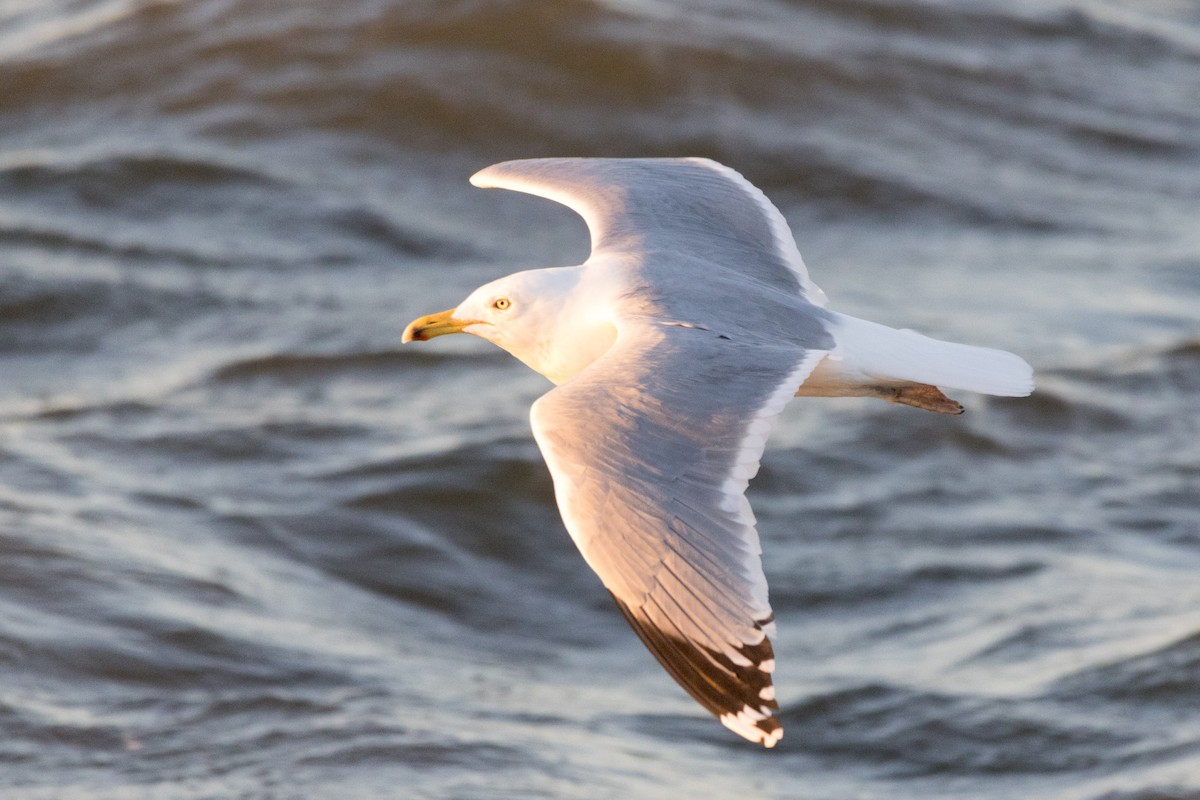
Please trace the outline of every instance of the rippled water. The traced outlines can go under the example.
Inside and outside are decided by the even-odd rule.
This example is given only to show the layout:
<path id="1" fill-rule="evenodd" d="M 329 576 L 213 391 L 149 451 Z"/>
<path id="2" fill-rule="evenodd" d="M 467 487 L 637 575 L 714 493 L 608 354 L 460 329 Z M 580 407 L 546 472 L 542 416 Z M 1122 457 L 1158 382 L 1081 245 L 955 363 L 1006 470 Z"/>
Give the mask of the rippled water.
<path id="1" fill-rule="evenodd" d="M 1200 796 L 1200 12 L 1193 2 L 1035 2 L 635 0 L 348 0 L 339 4 L 266 0 L 0 0 L 0 787 L 5 798 L 649 797 L 1169 799 Z M 563 532 L 525 414 L 545 381 L 478 340 L 399 347 L 407 320 L 454 304 L 478 283 L 522 267 L 578 262 L 587 252 L 584 226 L 567 211 L 537 199 L 470 189 L 465 177 L 498 159 L 556 155 L 708 155 L 741 170 L 780 205 L 832 307 L 878 321 L 1022 353 L 1038 370 L 1039 392 L 1023 401 L 963 396 L 969 413 L 953 420 L 867 401 L 798 400 L 784 413 L 752 491 L 779 623 L 777 676 L 787 737 L 770 753 L 736 739 L 687 698 L 643 650 Z"/>

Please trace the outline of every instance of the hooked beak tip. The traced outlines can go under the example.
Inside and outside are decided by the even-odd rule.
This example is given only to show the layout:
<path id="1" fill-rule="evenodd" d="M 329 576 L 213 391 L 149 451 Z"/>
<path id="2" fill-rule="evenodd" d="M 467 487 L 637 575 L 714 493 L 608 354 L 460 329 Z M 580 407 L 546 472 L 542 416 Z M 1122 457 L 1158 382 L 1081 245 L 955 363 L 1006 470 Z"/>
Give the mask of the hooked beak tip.
<path id="1" fill-rule="evenodd" d="M 414 341 L 422 341 L 426 338 L 423 331 L 416 326 L 416 320 L 407 326 L 403 332 L 401 338 L 401 343 L 408 343 Z"/>

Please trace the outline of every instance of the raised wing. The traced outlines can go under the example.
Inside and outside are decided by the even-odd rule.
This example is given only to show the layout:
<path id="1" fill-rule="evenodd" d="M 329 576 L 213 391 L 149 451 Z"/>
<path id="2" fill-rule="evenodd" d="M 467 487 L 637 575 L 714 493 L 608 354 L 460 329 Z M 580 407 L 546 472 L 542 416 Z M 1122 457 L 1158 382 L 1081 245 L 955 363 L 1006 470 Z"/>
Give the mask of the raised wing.
<path id="1" fill-rule="evenodd" d="M 736 171 L 708 159 L 607 159 L 555 158 L 503 162 L 481 170 L 470 179 L 474 185 L 487 188 L 503 188 L 545 197 L 570 207 L 583 217 L 590 231 L 593 254 L 622 250 L 652 256 L 656 252 L 677 252 L 683 242 L 695 253 L 703 254 L 711 265 L 723 265 L 768 286 L 799 295 L 814 305 L 824 306 L 825 295 L 811 280 L 784 217 L 765 195 Z"/>
<path id="2" fill-rule="evenodd" d="M 558 504 L 568 531 L 643 642 L 690 695 L 736 733 L 771 748 L 782 735 L 772 681 L 774 658 L 769 635 L 774 629 L 754 518 L 743 492 L 758 466 L 772 420 L 827 351 L 729 340 L 705 330 L 645 322 L 625 323 L 612 350 L 577 375 L 536 402 L 531 412 L 534 434 L 553 476 Z"/>

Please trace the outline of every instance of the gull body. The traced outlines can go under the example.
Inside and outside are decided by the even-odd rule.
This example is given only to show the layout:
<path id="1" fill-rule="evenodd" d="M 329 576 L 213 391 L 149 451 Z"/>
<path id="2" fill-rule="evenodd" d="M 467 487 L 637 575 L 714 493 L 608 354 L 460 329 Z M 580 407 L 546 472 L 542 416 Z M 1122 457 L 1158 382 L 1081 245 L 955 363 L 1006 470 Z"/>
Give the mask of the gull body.
<path id="1" fill-rule="evenodd" d="M 871 396 L 940 413 L 960 414 L 963 407 L 943 394 L 939 386 L 1013 397 L 1032 392 L 1032 371 L 1022 359 L 1006 351 L 949 343 L 825 309 L 825 295 L 811 280 L 783 217 L 759 190 L 730 168 L 705 159 L 541 159 L 500 163 L 473 176 L 474 185 L 527 192 L 566 204 L 585 217 L 593 249 L 584 265 L 522 271 L 486 284 L 453 309 L 417 319 L 403 331 L 406 343 L 463 331 L 494 342 L 557 385 L 531 409 L 532 430 L 554 478 L 556 499 L 568 531 L 639 637 L 684 689 L 735 733 L 771 748 L 782 736 L 774 684 L 773 622 L 759 544 L 745 490 L 758 465 L 772 422 L 791 396 Z"/>

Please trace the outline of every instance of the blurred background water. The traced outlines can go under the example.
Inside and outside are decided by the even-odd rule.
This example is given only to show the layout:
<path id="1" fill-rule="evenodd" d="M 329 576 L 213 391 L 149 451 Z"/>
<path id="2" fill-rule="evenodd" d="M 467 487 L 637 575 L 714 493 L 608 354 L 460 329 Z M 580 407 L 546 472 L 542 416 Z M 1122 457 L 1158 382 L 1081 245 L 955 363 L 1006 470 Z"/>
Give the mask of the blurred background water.
<path id="1" fill-rule="evenodd" d="M 0 0 L 0 794 L 5 798 L 1064 798 L 1200 798 L 1200 6 L 1183 0 L 557 0 Z M 528 433 L 527 408 L 548 384 L 499 351 L 473 339 L 400 348 L 406 321 L 453 305 L 477 284 L 519 268 L 579 263 L 588 248 L 582 222 L 545 200 L 470 189 L 466 176 L 496 160 L 547 155 L 706 155 L 740 170 L 780 205 L 833 308 L 935 336 L 1016 351 L 1036 366 L 1039 392 L 1021 401 L 962 396 L 969 413 L 951 420 L 871 401 L 798 400 L 783 414 L 752 492 L 779 624 L 777 675 L 787 737 L 768 753 L 731 736 L 682 693 L 643 650 L 561 529 L 547 473 Z"/>

